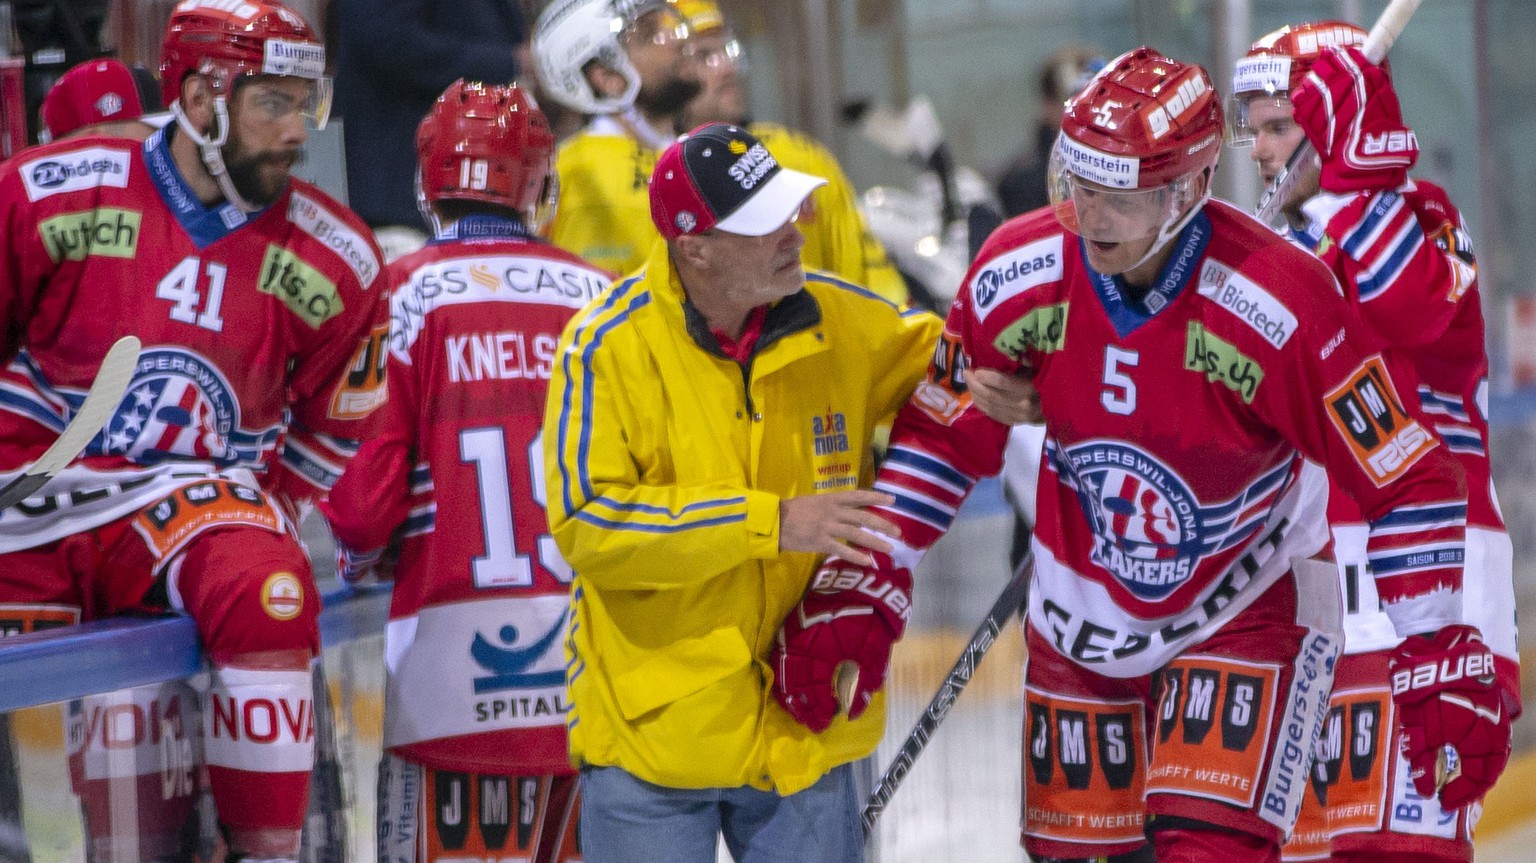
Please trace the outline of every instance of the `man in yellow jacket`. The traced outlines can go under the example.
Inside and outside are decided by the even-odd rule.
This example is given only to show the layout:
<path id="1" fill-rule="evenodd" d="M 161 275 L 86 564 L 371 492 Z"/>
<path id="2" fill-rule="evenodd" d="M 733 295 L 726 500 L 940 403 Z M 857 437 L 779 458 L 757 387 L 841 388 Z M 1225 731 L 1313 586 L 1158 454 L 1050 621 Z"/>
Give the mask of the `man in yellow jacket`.
<path id="1" fill-rule="evenodd" d="M 807 269 L 822 270 L 861 285 L 894 302 L 905 302 L 909 297 L 905 281 L 867 225 L 856 204 L 856 192 L 833 154 L 815 139 L 775 123 L 749 120 L 744 75 L 746 63 L 742 48 L 725 21 L 716 0 L 675 0 L 675 6 L 686 20 L 692 52 L 700 64 L 701 91 L 683 108 L 677 131 L 684 131 L 709 122 L 723 122 L 746 126 L 787 167 L 825 178 L 828 182 L 813 193 L 797 224 L 806 239 L 801 259 Z"/>
<path id="2" fill-rule="evenodd" d="M 583 773 L 582 846 L 588 863 L 655 861 L 712 863 L 719 835 L 737 857 L 835 863 L 862 861 L 859 809 L 850 763 L 873 752 L 884 728 L 884 696 L 877 694 L 818 734 L 795 721 L 770 696 L 773 673 L 766 660 L 782 620 L 800 599 L 819 562 L 830 552 L 855 559 L 888 547 L 889 524 L 859 510 L 886 495 L 861 489 L 871 475 L 871 432 L 903 403 L 925 371 L 943 324 L 931 315 L 898 307 L 855 285 L 802 271 L 796 213 L 821 179 L 780 167 L 760 141 L 739 127 L 713 123 L 671 146 L 661 155 L 650 184 L 651 220 L 663 237 L 642 270 L 610 287 L 572 320 L 555 351 L 544 427 L 548 513 L 555 540 L 574 570 L 567 673 L 571 754 Z"/>

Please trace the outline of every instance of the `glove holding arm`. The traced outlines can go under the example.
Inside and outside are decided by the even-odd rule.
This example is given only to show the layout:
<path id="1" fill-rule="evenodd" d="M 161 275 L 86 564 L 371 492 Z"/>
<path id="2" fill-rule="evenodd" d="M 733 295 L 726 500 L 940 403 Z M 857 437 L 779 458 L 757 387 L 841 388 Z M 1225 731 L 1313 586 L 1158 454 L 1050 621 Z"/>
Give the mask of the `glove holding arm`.
<path id="1" fill-rule="evenodd" d="M 818 733 L 827 729 L 840 711 L 837 688 L 838 667 L 846 661 L 856 664 L 858 676 L 846 709 L 851 720 L 863 714 L 875 692 L 883 686 L 893 645 L 901 637 L 911 610 L 912 576 L 910 570 L 895 567 L 887 555 L 876 553 L 874 567 L 859 566 L 835 557 L 827 560 L 813 577 L 802 599 L 790 612 L 783 623 L 770 658 L 775 674 L 773 692 L 778 703 L 799 722 Z"/>
<path id="2" fill-rule="evenodd" d="M 1410 636 L 1390 652 L 1389 661 L 1392 695 L 1403 731 L 1403 747 L 1416 791 L 1427 798 L 1438 794 L 1442 808 L 1455 809 L 1480 798 L 1493 786 L 1510 758 L 1511 715 L 1504 688 L 1497 684 L 1494 658 L 1474 626 L 1452 625 L 1430 634 Z"/>
<path id="3" fill-rule="evenodd" d="M 1334 193 L 1395 189 L 1406 182 L 1408 170 L 1416 163 L 1419 152 L 1416 136 L 1404 122 L 1399 102 L 1387 70 L 1370 63 L 1356 47 L 1332 47 L 1320 55 L 1304 80 L 1290 91 L 1295 120 L 1322 158 L 1321 188 Z"/>

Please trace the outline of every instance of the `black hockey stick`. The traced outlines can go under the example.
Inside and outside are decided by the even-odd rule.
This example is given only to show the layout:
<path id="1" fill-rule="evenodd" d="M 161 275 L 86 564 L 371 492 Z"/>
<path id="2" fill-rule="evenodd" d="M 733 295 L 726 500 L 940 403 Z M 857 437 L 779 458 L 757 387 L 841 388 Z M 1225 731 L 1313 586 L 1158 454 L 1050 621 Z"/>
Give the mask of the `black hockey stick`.
<path id="1" fill-rule="evenodd" d="M 1029 580 L 1033 572 L 1033 555 L 1027 552 L 1014 574 L 980 624 L 960 656 L 915 724 L 895 757 L 872 792 L 862 812 L 863 831 L 867 839 L 878 819 L 920 754 L 926 747 L 958 697 L 971 680 L 982 658 L 993 645 L 1002 629 L 1021 608 L 1028 594 Z"/>
<path id="2" fill-rule="evenodd" d="M 32 465 L 0 489 L 0 509 L 8 508 L 36 493 L 60 471 L 74 461 L 113 416 L 133 376 L 141 348 L 139 338 L 126 336 L 116 341 L 107 352 L 84 400 L 65 429 Z"/>
<path id="3" fill-rule="evenodd" d="M 1282 206 L 1289 198 L 1300 176 L 1315 169 L 1320 161 L 1316 150 L 1308 139 L 1303 138 L 1273 182 L 1265 192 L 1256 211 L 1256 218 L 1267 224 L 1272 222 Z M 1370 31 L 1361 51 L 1372 64 L 1380 64 L 1420 4 L 1422 0 L 1391 0 Z"/>

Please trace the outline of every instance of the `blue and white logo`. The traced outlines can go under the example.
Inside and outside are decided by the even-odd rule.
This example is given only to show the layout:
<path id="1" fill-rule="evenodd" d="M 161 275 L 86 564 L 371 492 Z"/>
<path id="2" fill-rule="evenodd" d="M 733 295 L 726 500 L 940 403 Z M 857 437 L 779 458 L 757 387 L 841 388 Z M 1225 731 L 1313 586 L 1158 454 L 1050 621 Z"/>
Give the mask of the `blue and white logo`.
<path id="1" fill-rule="evenodd" d="M 211 361 L 187 349 L 159 347 L 145 350 L 140 357 L 132 380 L 113 417 L 87 450 L 91 454 L 124 455 L 146 465 L 172 458 L 192 458 L 234 465 L 240 457 L 228 440 L 239 423 L 239 405 L 228 381 Z"/>
<path id="2" fill-rule="evenodd" d="M 499 644 L 494 644 L 480 632 L 476 633 L 470 648 L 471 655 L 478 666 L 491 673 L 474 678 L 473 687 L 477 694 L 504 690 L 558 686 L 564 684 L 564 670 L 556 660 L 554 670 L 534 670 L 537 666 L 549 667 L 549 663 L 540 662 L 557 642 L 564 630 L 566 615 L 562 614 L 546 632 L 536 637 L 529 643 L 522 643 L 522 633 L 514 626 L 509 624 L 501 626 L 497 633 Z"/>
<path id="3" fill-rule="evenodd" d="M 1199 503 L 1187 484 L 1174 471 L 1144 451 L 1121 442 L 1095 441 L 1071 448 L 1058 455 L 1057 471 L 1069 478 L 1095 536 L 1092 560 L 1115 576 L 1139 599 L 1153 601 L 1165 598 L 1191 577 L 1203 554 L 1204 536 Z"/>

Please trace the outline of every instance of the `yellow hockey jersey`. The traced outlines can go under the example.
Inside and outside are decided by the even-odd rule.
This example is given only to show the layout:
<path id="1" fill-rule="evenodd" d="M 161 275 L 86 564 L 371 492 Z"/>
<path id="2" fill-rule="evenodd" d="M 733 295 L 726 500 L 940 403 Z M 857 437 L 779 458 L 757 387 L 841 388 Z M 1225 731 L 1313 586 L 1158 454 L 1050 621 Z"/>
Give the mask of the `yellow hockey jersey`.
<path id="1" fill-rule="evenodd" d="M 659 236 L 650 219 L 648 182 L 660 151 L 628 135 L 588 129 L 564 141 L 556 155 L 561 198 L 547 235 L 551 242 L 600 267 L 621 275 L 631 273 L 644 262 Z M 827 184 L 817 189 L 798 225 L 806 238 L 801 260 L 807 269 L 824 271 L 868 289 L 897 304 L 907 300 L 906 284 L 858 212 L 854 189 L 832 154 L 813 139 L 772 123 L 753 123 L 749 127 L 783 166 L 827 179 Z"/>
<path id="2" fill-rule="evenodd" d="M 872 476 L 871 439 L 875 426 L 895 414 L 926 370 L 943 324 L 931 314 L 901 308 L 850 284 L 817 273 L 770 312 L 757 351 L 746 368 L 703 346 L 688 325 L 682 288 L 662 245 L 640 273 L 611 287 L 571 320 L 556 350 L 544 425 L 548 513 L 556 542 L 575 572 L 567 653 L 570 747 L 577 764 L 618 766 L 646 781 L 674 788 L 755 786 L 788 795 L 810 786 L 831 768 L 872 753 L 885 727 L 883 695 L 856 722 L 840 719 L 819 736 L 793 720 L 771 697 L 772 672 L 766 658 L 782 621 L 801 596 L 820 559 L 816 554 L 779 552 L 779 501 L 785 497 L 858 488 Z"/>

